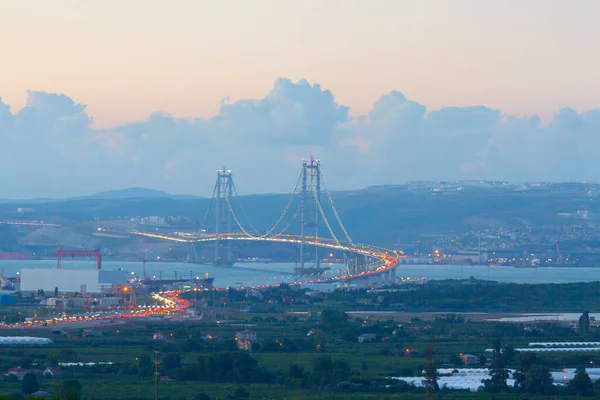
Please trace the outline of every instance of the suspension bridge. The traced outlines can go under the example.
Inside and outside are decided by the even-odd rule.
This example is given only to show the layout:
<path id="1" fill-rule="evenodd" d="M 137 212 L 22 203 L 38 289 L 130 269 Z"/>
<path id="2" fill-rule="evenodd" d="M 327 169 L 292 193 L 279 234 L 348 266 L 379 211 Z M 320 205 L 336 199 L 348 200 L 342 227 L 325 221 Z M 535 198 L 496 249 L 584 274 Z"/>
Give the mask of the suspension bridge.
<path id="1" fill-rule="evenodd" d="M 395 279 L 395 271 L 401 257 L 396 253 L 377 246 L 354 242 L 345 227 L 335 206 L 330 192 L 327 187 L 320 162 L 311 156 L 309 161 L 303 161 L 300 174 L 283 210 L 275 222 L 269 229 L 257 230 L 250 221 L 241 203 L 235 204 L 235 200 L 239 197 L 234 182 L 232 172 L 225 167 L 217 172 L 217 178 L 211 199 L 203 221 L 208 222 L 210 215 L 214 218 L 214 231 L 210 233 L 202 232 L 195 234 L 162 234 L 151 232 L 133 231 L 131 234 L 152 238 L 190 244 L 190 255 L 193 260 L 199 261 L 198 250 L 204 243 L 214 245 L 214 257 L 211 262 L 216 265 L 232 265 L 235 261 L 233 242 L 257 242 L 290 244 L 299 247 L 296 283 L 313 283 L 356 279 L 374 275 L 388 283 Z M 344 267 L 335 271 L 322 267 L 322 258 L 318 250 L 341 253 L 344 261 Z M 335 224 L 331 223 L 324 209 L 327 208 Z M 291 233 L 292 228 L 298 230 L 299 223 L 299 233 Z M 320 236 L 325 231 L 328 237 Z"/>

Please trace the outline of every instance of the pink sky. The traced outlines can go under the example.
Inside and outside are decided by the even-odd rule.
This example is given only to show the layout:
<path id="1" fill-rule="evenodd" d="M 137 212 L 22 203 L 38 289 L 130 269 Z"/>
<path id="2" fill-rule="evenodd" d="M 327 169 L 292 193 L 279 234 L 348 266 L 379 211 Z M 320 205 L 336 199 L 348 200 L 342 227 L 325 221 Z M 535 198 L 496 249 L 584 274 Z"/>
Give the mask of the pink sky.
<path id="1" fill-rule="evenodd" d="M 0 97 L 16 111 L 24 104 L 27 89 L 63 93 L 86 105 L 96 127 L 108 127 L 144 118 L 154 111 L 166 111 L 178 116 L 210 117 L 218 112 L 220 99 L 261 98 L 270 90 L 276 77 L 305 78 L 332 91 L 338 103 L 348 105 L 353 115 L 366 114 L 381 95 L 394 88 L 431 108 L 480 104 L 517 115 L 539 114 L 546 120 L 563 105 L 582 111 L 600 106 L 600 54 L 598 50 L 600 3 L 596 0 L 561 1 L 547 0 L 466 0 L 462 1 L 344 0 L 228 0 L 212 1 L 190 0 L 114 0 L 92 1 L 60 0 L 2 0 L 0 19 Z"/>

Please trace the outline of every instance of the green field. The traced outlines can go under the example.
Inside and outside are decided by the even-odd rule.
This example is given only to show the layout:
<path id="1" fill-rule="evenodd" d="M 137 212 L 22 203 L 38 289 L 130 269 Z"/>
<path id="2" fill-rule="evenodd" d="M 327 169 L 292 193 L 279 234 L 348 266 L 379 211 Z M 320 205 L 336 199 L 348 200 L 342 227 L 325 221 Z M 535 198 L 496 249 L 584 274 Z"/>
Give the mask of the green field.
<path id="1" fill-rule="evenodd" d="M 99 399 L 152 399 L 154 391 L 152 358 L 157 351 L 160 362 L 160 397 L 164 399 L 200 399 L 203 392 L 213 399 L 233 398 L 234 392 L 255 399 L 348 399 L 425 398 L 424 390 L 389 379 L 395 376 L 420 376 L 426 365 L 426 346 L 433 344 L 432 360 L 437 367 L 460 366 L 459 355 L 468 353 L 481 357 L 482 362 L 496 357 L 486 351 L 500 341 L 503 348 L 526 347 L 532 341 L 600 341 L 600 331 L 592 320 L 588 332 L 581 332 L 567 323 L 553 322 L 524 324 L 487 322 L 493 315 L 395 311 L 388 299 L 402 300 L 404 309 L 412 302 L 421 304 L 434 295 L 431 290 L 421 289 L 373 296 L 366 292 L 325 294 L 308 304 L 294 306 L 269 303 L 268 299 L 281 298 L 281 293 L 267 292 L 261 306 L 263 312 L 247 313 L 239 310 L 245 308 L 246 300 L 231 292 L 232 304 L 216 308 L 216 318 L 212 320 L 184 320 L 134 321 L 104 324 L 92 328 L 103 332 L 101 337 L 82 337 L 83 328 L 65 329 L 67 337 L 53 335 L 50 328 L 4 329 L 0 334 L 52 337 L 54 345 L 34 347 L 12 346 L 0 348 L 0 371 L 5 374 L 13 367 L 38 368 L 69 362 L 115 363 L 83 367 L 63 367 L 64 375 L 59 378 L 38 377 L 40 389 L 57 394 L 61 382 L 76 380 L 81 384 L 83 397 Z M 583 353 L 552 353 L 530 357 L 517 354 L 505 359 L 505 366 L 528 372 L 534 366 L 551 371 L 600 365 L 600 352 Z M 541 285 L 535 290 L 514 285 L 488 287 L 500 298 L 516 298 L 519 292 L 525 300 L 534 294 L 540 299 L 549 297 L 554 293 L 563 293 L 567 303 L 579 305 L 582 299 L 597 299 L 597 284 L 582 285 Z M 435 398 L 458 399 L 481 399 L 576 398 L 572 388 L 554 389 L 549 393 L 524 387 L 509 393 L 474 393 L 443 390 L 435 393 Z M 442 290 L 460 298 L 453 303 L 473 301 L 494 308 L 493 302 L 485 301 L 486 286 L 475 284 L 463 289 L 453 285 Z M 257 341 L 249 354 L 236 350 L 235 333 L 245 329 L 256 331 Z M 0 393 L 8 394 L 20 392 L 20 383 L 4 379 L 0 383 Z M 13 306 L 2 311 L 29 313 L 36 312 L 36 308 Z M 358 336 L 367 333 L 377 335 L 373 343 L 359 343 Z M 344 312 L 358 309 L 367 311 L 358 318 Z M 167 340 L 153 340 L 153 334 L 160 330 Z M 393 312 L 384 314 L 374 312 L 383 307 Z M 209 333 L 217 339 L 202 340 Z M 589 395 L 600 394 L 598 386 Z M 310 330 L 316 330 L 316 335 L 308 336 Z M 464 299 L 462 291 L 472 294 Z M 532 311 L 543 311 L 536 305 Z M 548 308 L 561 308 L 556 304 Z"/>

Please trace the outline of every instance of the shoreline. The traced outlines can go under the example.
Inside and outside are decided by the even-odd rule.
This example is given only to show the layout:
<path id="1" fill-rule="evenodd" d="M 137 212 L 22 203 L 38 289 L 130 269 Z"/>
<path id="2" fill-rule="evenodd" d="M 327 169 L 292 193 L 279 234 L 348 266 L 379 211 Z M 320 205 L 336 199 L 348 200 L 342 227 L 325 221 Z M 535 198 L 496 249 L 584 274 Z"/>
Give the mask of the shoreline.
<path id="1" fill-rule="evenodd" d="M 399 263 L 398 270 L 405 266 L 427 266 L 461 267 L 468 267 L 509 268 L 530 270 L 541 269 L 564 268 L 600 268 L 600 265 L 542 265 L 534 267 L 528 266 L 500 265 L 474 264 L 440 263 L 414 263 Z M 146 260 L 146 263 L 161 264 L 175 263 L 195 265 L 213 265 L 210 263 L 205 263 L 193 262 L 185 260 Z M 268 262 L 237 261 L 233 264 L 292 264 L 298 262 L 292 261 L 282 261 L 272 260 Z M 0 260 L 0 264 L 4 261 L 18 262 L 37 261 L 56 261 L 56 258 L 49 258 L 26 259 L 10 259 Z M 102 262 L 137 263 L 142 263 L 141 259 L 111 259 L 103 258 Z"/>

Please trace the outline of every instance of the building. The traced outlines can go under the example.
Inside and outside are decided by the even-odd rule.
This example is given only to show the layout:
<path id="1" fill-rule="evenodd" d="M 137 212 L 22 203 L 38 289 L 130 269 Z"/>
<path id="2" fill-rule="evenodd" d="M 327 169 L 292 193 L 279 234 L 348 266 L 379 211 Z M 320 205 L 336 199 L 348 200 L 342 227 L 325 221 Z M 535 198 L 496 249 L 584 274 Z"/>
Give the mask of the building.
<path id="1" fill-rule="evenodd" d="M 482 362 L 481 361 L 480 357 L 474 355 L 468 354 L 463 354 L 459 357 L 464 365 L 478 365 Z"/>
<path id="2" fill-rule="evenodd" d="M 0 305 L 11 305 L 16 304 L 16 297 L 13 291 L 0 291 Z"/>
<path id="3" fill-rule="evenodd" d="M 482 263 L 482 259 L 481 255 L 479 251 L 458 251 L 450 255 L 450 259 L 455 262 L 468 263 L 477 264 Z"/>
<path id="4" fill-rule="evenodd" d="M 362 334 L 358 336 L 358 341 L 359 343 L 363 343 L 374 342 L 376 339 L 376 334 Z"/>
<path id="5" fill-rule="evenodd" d="M 64 268 L 56 269 L 48 269 L 37 268 L 33 269 L 21 269 L 20 290 L 23 292 L 36 292 L 41 289 L 48 293 L 53 293 L 56 287 L 60 293 L 101 293 L 105 290 L 117 285 L 125 285 L 127 281 L 127 275 L 126 271 L 120 270 L 76 269 L 68 269 Z"/>
<path id="6" fill-rule="evenodd" d="M 65 299 L 61 299 L 53 297 L 46 299 L 46 304 L 47 306 L 56 307 L 64 307 L 66 303 Z"/>
<path id="7" fill-rule="evenodd" d="M 99 297 L 93 301 L 97 306 L 110 307 L 118 306 L 123 304 L 123 298 L 115 297 Z"/>
<path id="8" fill-rule="evenodd" d="M 8 374 L 9 375 L 13 375 L 17 377 L 19 381 L 20 380 L 23 380 L 24 376 L 29 372 L 29 370 L 22 368 L 19 365 L 18 367 L 9 369 Z"/>
<path id="9" fill-rule="evenodd" d="M 166 218 L 161 216 L 147 216 L 149 217 L 144 217 L 140 219 L 140 223 L 143 225 L 163 226 L 166 225 Z"/>
<path id="10" fill-rule="evenodd" d="M 239 349 L 243 350 L 252 351 L 252 344 L 257 342 L 257 336 L 255 331 L 249 330 L 242 331 L 236 332 L 235 340 Z"/>
<path id="11" fill-rule="evenodd" d="M 68 307 L 73 308 L 80 308 L 86 306 L 90 303 L 89 299 L 85 297 L 73 297 L 67 299 L 67 303 Z"/>

